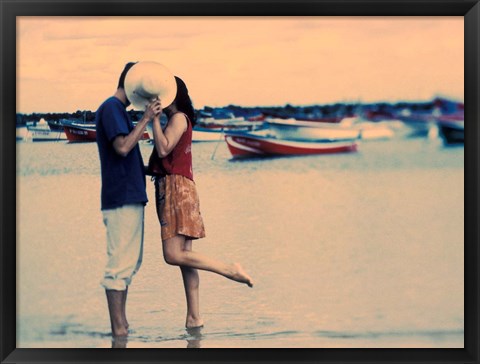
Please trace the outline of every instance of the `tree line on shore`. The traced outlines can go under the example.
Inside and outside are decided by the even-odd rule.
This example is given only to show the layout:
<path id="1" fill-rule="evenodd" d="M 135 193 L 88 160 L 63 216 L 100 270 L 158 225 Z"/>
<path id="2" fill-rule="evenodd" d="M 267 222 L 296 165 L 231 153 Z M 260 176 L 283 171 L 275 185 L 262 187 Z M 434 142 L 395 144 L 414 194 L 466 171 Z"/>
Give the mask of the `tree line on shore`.
<path id="1" fill-rule="evenodd" d="M 431 110 L 434 106 L 434 101 L 420 102 L 414 103 L 410 102 L 365 104 L 355 103 L 348 104 L 344 103 L 339 103 L 324 105 L 296 106 L 288 104 L 283 106 L 261 107 L 246 107 L 235 105 L 230 105 L 222 107 L 214 107 L 206 106 L 202 109 L 196 110 L 198 117 L 205 117 L 211 116 L 220 118 L 224 115 L 249 117 L 253 117 L 257 115 L 281 115 L 284 117 L 293 117 L 300 114 L 307 115 L 320 115 L 324 117 L 341 115 L 346 116 L 355 114 L 360 109 L 363 111 L 370 110 L 374 110 L 378 112 L 391 113 L 398 112 L 399 110 L 408 109 L 419 112 Z M 70 113 L 66 112 L 58 113 L 34 113 L 28 114 L 16 113 L 16 126 L 22 126 L 37 122 L 42 118 L 48 121 L 60 122 L 65 119 L 73 121 L 93 123 L 95 119 L 95 112 L 87 110 L 77 110 L 76 112 Z M 136 110 L 129 110 L 128 112 L 132 120 L 139 120 L 144 112 Z"/>

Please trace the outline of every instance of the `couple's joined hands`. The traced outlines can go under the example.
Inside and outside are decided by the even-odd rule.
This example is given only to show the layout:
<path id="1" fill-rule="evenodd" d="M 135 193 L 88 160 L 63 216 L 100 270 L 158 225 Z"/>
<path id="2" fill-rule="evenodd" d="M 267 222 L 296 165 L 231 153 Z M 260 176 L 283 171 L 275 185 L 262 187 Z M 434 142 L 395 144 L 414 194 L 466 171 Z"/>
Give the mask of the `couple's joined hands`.
<path id="1" fill-rule="evenodd" d="M 153 100 L 147 105 L 145 110 L 144 117 L 145 118 L 150 122 L 154 119 L 158 119 L 159 120 L 162 113 L 162 109 L 161 100 L 157 99 Z"/>

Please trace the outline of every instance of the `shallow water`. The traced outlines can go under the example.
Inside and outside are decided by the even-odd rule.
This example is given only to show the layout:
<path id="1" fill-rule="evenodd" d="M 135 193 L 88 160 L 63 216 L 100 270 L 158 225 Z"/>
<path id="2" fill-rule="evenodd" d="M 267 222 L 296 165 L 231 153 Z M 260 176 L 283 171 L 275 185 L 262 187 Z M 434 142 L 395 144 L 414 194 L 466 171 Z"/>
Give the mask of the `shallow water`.
<path id="1" fill-rule="evenodd" d="M 207 272 L 201 272 L 201 310 L 206 325 L 198 333 L 184 330 L 185 302 L 179 269 L 167 265 L 163 260 L 154 204 L 153 184 L 148 181 L 147 190 L 151 202 L 146 207 L 144 262 L 129 291 L 128 314 L 131 330 L 127 347 L 216 347 L 239 348 L 316 347 L 463 347 L 464 164 L 463 147 L 445 148 L 440 142 L 422 139 L 362 142 L 357 153 L 316 156 L 274 158 L 240 161 L 232 160 L 225 144 L 199 143 L 193 145 L 194 171 L 208 237 L 194 243 L 194 249 L 226 261 L 240 261 L 256 282 L 252 289 Z M 104 290 L 99 283 L 106 258 L 104 226 L 101 219 L 99 161 L 95 144 L 41 143 L 19 142 L 17 148 L 17 347 L 112 347 Z M 141 148 L 146 161 L 153 146 L 142 143 Z"/>

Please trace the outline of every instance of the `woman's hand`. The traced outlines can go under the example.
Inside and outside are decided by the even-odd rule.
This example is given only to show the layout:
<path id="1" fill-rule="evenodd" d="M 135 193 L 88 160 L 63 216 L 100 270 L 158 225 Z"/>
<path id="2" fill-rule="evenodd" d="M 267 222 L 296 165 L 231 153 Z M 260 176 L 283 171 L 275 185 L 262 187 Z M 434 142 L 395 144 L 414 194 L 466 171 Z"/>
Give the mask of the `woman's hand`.
<path id="1" fill-rule="evenodd" d="M 146 109 L 143 118 L 149 121 L 150 121 L 154 118 L 158 117 L 159 119 L 162 112 L 161 102 L 159 99 L 155 99 L 146 106 Z"/>

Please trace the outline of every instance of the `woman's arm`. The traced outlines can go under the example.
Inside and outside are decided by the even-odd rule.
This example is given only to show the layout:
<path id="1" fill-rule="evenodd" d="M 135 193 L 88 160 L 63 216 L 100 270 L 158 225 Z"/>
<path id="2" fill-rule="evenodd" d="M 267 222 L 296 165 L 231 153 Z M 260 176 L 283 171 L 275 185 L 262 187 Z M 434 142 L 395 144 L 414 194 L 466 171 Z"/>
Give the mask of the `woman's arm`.
<path id="1" fill-rule="evenodd" d="M 149 104 L 146 110 L 141 119 L 134 128 L 128 135 L 120 135 L 115 138 L 113 142 L 113 146 L 116 152 L 120 155 L 124 157 L 128 155 L 130 151 L 134 148 L 143 135 L 145 130 L 145 128 L 155 115 L 161 113 L 161 104 L 157 101 L 156 101 Z"/>
<path id="2" fill-rule="evenodd" d="M 173 149 L 178 143 L 182 135 L 187 129 L 187 119 L 183 113 L 175 113 L 168 122 L 166 129 L 163 132 L 160 123 L 160 115 L 154 117 L 152 128 L 153 128 L 154 140 L 157 151 L 160 158 L 163 158 L 170 154 Z"/>

